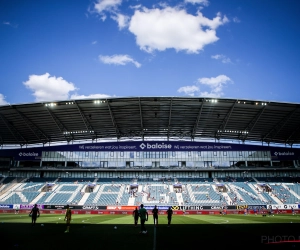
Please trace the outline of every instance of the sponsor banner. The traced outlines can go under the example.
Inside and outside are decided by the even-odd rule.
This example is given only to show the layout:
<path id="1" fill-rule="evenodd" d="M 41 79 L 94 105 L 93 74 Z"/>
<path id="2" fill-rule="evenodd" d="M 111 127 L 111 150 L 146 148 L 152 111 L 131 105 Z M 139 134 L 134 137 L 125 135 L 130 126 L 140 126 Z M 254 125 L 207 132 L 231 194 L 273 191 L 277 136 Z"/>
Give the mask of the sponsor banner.
<path id="1" fill-rule="evenodd" d="M 235 206 L 209 206 L 207 207 L 211 207 L 209 208 L 206 207 L 208 206 L 203 206 L 203 209 L 210 209 L 214 210 L 219 209 L 217 210 L 224 209 L 235 209 Z"/>
<path id="2" fill-rule="evenodd" d="M 107 206 L 106 209 L 109 210 L 121 210 L 122 208 L 122 206 Z M 134 208 L 135 210 L 135 207 Z"/>
<path id="3" fill-rule="evenodd" d="M 133 214 L 132 213 L 128 211 L 124 211 L 120 210 L 116 211 L 102 210 L 103 211 L 95 210 L 74 210 L 73 212 L 74 214 L 78 214 L 109 215 L 119 215 L 130 216 Z M 174 210 L 173 215 L 179 216 L 188 215 L 186 214 L 197 215 L 218 215 L 221 213 L 217 210 L 198 210 L 200 211 L 193 210 L 184 212 L 182 211 L 178 211 Z M 43 214 L 51 214 L 64 215 L 66 211 L 62 210 L 56 210 L 58 209 L 53 210 L 47 209 L 49 210 L 41 210 L 42 215 Z M 242 214 L 245 212 L 238 210 L 227 210 L 226 214 Z M 14 213 L 14 209 L 0 209 L 0 213 Z M 292 214 L 292 211 L 289 209 L 285 210 L 280 210 L 280 214 Z M 20 214 L 26 214 L 30 213 L 31 210 L 20 210 Z M 166 211 L 159 213 L 162 215 L 166 215 Z M 299 210 L 295 210 L 295 214 L 299 214 Z M 253 214 L 251 209 L 249 213 Z"/>
<path id="4" fill-rule="evenodd" d="M 44 209 L 53 209 L 62 210 L 66 209 L 66 205 L 44 205 Z M 72 209 L 75 209 L 75 206 L 70 205 L 68 206 Z"/>
<path id="5" fill-rule="evenodd" d="M 16 155 L 15 160 L 27 159 L 34 160 L 40 160 L 41 158 L 41 152 L 38 152 L 34 150 L 31 150 L 30 152 L 22 150 L 19 150 L 18 154 Z"/>
<path id="6" fill-rule="evenodd" d="M 31 209 L 35 206 L 31 204 L 23 205 L 25 204 L 20 204 L 20 209 Z M 44 205 L 37 204 L 37 207 L 40 209 L 44 209 Z"/>
<path id="7" fill-rule="evenodd" d="M 248 205 L 238 205 L 237 204 L 236 209 L 241 210 L 243 210 L 248 208 Z"/>
<path id="8" fill-rule="evenodd" d="M 106 209 L 106 206 L 85 206 L 73 205 L 69 205 L 70 208 L 76 210 L 81 210 L 79 209 L 88 210 L 102 210 Z M 44 209 L 54 209 L 61 210 L 66 209 L 66 205 L 44 205 Z"/>
<path id="9" fill-rule="evenodd" d="M 157 209 L 160 210 L 168 210 L 169 206 L 157 206 Z M 149 206 L 145 205 L 144 208 L 148 210 L 153 210 L 154 208 L 154 204 L 153 206 Z"/>
<path id="10" fill-rule="evenodd" d="M 241 210 L 245 209 L 254 210 L 254 209 L 259 210 L 265 208 L 270 208 L 270 206 L 274 209 L 280 209 L 284 210 L 285 209 L 290 209 L 292 208 L 296 209 L 300 208 L 300 205 L 296 204 L 286 204 L 288 205 L 250 205 L 228 206 L 171 206 L 173 211 L 180 211 L 184 212 L 189 211 L 214 210 L 226 209 L 229 210 Z M 141 206 L 89 206 L 69 205 L 70 208 L 76 210 L 107 210 L 122 211 L 135 210 L 135 208 Z M 0 209 L 16 209 L 17 206 L 20 209 L 32 209 L 34 205 L 15 204 L 13 205 L 0 205 Z M 38 205 L 39 208 L 42 209 L 62 210 L 66 209 L 66 205 Z M 168 210 L 169 206 L 157 206 L 158 210 L 164 211 Z M 145 205 L 144 208 L 148 210 L 152 210 L 155 206 L 149 206 Z M 103 212 L 98 212 L 101 213 Z"/>
<path id="11" fill-rule="evenodd" d="M 253 145 L 223 143 L 203 142 L 183 141 L 129 141 L 127 142 L 116 142 L 94 143 L 53 146 L 19 149 L 5 149 L 0 151 L 0 156 L 13 157 L 17 160 L 41 160 L 42 152 L 47 151 L 87 151 L 107 151 L 111 152 L 118 151 L 128 152 L 143 151 L 269 151 L 273 160 L 278 160 L 299 159 L 300 149 L 294 148 L 288 148 Z M 134 159 L 134 154 L 131 155 Z"/>
<path id="12" fill-rule="evenodd" d="M 13 204 L 13 209 L 18 210 L 20 209 L 20 204 Z"/>
<path id="13" fill-rule="evenodd" d="M 75 206 L 75 209 L 79 209 L 90 210 L 94 210 L 103 209 L 104 206 L 79 206 L 80 207 L 82 208 L 77 208 L 78 206 Z"/>
<path id="14" fill-rule="evenodd" d="M 267 208 L 270 209 L 276 210 L 279 209 L 284 209 L 282 210 L 287 209 L 293 209 L 291 208 L 296 209 L 300 208 L 299 207 L 299 205 L 297 204 L 284 204 L 280 205 L 268 205 Z"/>
<path id="15" fill-rule="evenodd" d="M 259 210 L 267 208 L 267 205 L 248 205 L 244 204 L 246 205 L 240 205 L 234 206 L 233 210 L 234 209 L 243 210 L 245 209 L 252 210 L 256 209 L 254 210 Z"/>
<path id="16" fill-rule="evenodd" d="M 275 149 L 271 148 L 271 156 L 272 160 L 288 160 L 299 159 L 299 152 L 292 150 L 294 149 L 279 148 Z"/>
<path id="17" fill-rule="evenodd" d="M 138 207 L 140 206 L 107 206 L 106 209 L 109 210 L 135 210 L 136 207 L 140 208 Z"/>
<path id="18" fill-rule="evenodd" d="M 172 206 L 172 210 L 179 210 L 183 211 L 190 210 L 212 210 L 229 209 L 236 209 L 236 206 Z"/>
<path id="19" fill-rule="evenodd" d="M 12 209 L 13 207 L 13 205 L 0 204 L 0 209 Z"/>
<path id="20" fill-rule="evenodd" d="M 75 205 L 74 208 L 75 209 L 91 210 L 105 210 L 106 208 L 106 206 L 79 206 Z"/>
<path id="21" fill-rule="evenodd" d="M 203 210 L 230 209 L 236 209 L 236 206 L 171 206 L 172 210 L 177 211 L 196 210 Z M 107 205 L 106 210 L 135 210 L 136 207 L 140 208 L 140 206 L 108 206 Z M 168 210 L 169 206 L 157 206 L 158 210 Z M 144 204 L 144 208 L 147 210 L 152 210 L 154 209 L 154 205 L 149 206 L 145 205 Z"/>
<path id="22" fill-rule="evenodd" d="M 250 210 L 257 210 L 266 209 L 267 207 L 267 205 L 248 205 L 247 209 L 248 208 Z"/>

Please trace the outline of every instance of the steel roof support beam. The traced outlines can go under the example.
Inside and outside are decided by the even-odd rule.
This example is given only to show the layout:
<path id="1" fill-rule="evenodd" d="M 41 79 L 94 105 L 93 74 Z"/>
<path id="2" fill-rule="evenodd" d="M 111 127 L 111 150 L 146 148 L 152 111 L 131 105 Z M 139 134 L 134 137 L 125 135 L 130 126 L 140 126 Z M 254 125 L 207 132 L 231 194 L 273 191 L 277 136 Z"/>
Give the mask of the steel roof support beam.
<path id="1" fill-rule="evenodd" d="M 195 125 L 194 125 L 191 137 L 193 140 L 195 137 L 195 136 L 198 126 L 202 112 L 202 111 L 204 104 L 204 99 L 202 99 L 202 104 L 201 102 L 200 108 L 198 113 L 197 118 L 195 122 Z"/>
<path id="2" fill-rule="evenodd" d="M 240 134 L 242 135 L 239 139 L 243 141 L 245 141 L 257 123 L 267 106 L 264 106 L 263 109 L 260 110 L 253 120 L 249 123 L 245 129 L 248 133 L 244 134 Z"/>
<path id="3" fill-rule="evenodd" d="M 87 130 L 91 135 L 91 132 L 89 131 L 93 131 L 94 134 L 94 130 L 92 126 L 87 119 L 83 113 L 82 109 L 81 109 L 76 101 L 74 101 L 75 104 L 78 110 L 80 115 Z M 92 141 L 95 137 L 96 136 L 92 136 Z"/>
<path id="4" fill-rule="evenodd" d="M 44 137 L 45 141 L 50 141 L 50 138 L 40 129 L 32 122 L 22 113 L 17 109 L 14 106 L 14 110 L 21 116 L 25 123 L 28 127 L 35 135 L 40 142 L 41 140 L 41 136 L 39 135 L 42 135 Z M 37 134 L 36 132 L 37 130 Z"/>
<path id="5" fill-rule="evenodd" d="M 139 106 L 140 118 L 141 132 L 142 139 L 144 140 L 144 131 L 143 122 L 142 107 L 140 97 L 139 99 Z"/>
<path id="6" fill-rule="evenodd" d="M 284 118 L 273 127 L 262 139 L 263 141 L 267 139 L 268 137 L 270 141 L 271 140 L 279 133 L 279 132 L 289 120 L 298 109 L 298 107 L 291 112 Z"/>
<path id="7" fill-rule="evenodd" d="M 230 110 L 226 115 L 222 123 L 218 129 L 218 131 L 216 133 L 216 138 L 219 140 L 222 136 L 223 132 L 225 129 L 227 124 L 234 109 L 236 104 L 239 101 L 237 100 L 236 99 Z M 218 132 L 219 131 L 221 132 Z"/>
<path id="8" fill-rule="evenodd" d="M 113 126 L 115 129 L 116 137 L 119 139 L 121 136 L 119 130 L 115 121 L 114 116 L 111 109 L 108 99 L 106 99 L 106 102 L 108 107 L 112 122 Z"/>
<path id="9" fill-rule="evenodd" d="M 21 146 L 25 145 L 27 142 L 27 141 L 18 131 L 13 125 L 9 124 L 9 120 L 8 122 L 7 120 L 1 113 L 0 116 L 3 121 L 12 135 Z M 18 137 L 20 137 L 23 141 L 23 142 L 22 144 Z"/>
<path id="10" fill-rule="evenodd" d="M 300 131 L 300 126 L 298 126 L 298 128 L 293 131 L 285 141 L 285 142 L 287 145 L 290 140 L 292 141 L 291 138 Z"/>
<path id="11" fill-rule="evenodd" d="M 171 98 L 170 105 L 169 115 L 168 124 L 167 139 L 168 140 L 169 140 L 170 132 L 171 120 L 172 114 L 172 110 L 173 98 Z"/>
<path id="12" fill-rule="evenodd" d="M 67 135 L 63 132 L 68 132 L 67 128 L 63 125 L 60 121 L 48 107 L 46 107 L 47 110 L 49 114 L 60 131 L 64 136 L 66 141 L 69 142 L 74 139 L 73 135 L 69 134 L 70 135 Z"/>

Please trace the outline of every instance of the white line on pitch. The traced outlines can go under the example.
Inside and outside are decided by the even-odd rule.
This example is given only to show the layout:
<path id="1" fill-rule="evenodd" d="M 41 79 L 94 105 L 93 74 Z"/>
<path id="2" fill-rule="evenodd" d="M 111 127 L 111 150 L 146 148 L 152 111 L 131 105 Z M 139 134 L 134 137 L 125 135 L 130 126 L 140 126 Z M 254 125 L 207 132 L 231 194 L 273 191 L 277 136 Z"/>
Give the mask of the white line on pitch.
<path id="1" fill-rule="evenodd" d="M 156 225 L 154 225 L 154 233 L 153 246 L 153 250 L 156 250 Z"/>

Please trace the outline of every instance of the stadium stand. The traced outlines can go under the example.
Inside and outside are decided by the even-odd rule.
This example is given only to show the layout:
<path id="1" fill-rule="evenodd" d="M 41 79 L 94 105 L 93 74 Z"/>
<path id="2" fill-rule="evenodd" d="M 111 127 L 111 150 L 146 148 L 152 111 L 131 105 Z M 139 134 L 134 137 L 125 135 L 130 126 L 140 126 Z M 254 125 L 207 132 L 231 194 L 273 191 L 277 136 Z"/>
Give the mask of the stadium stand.
<path id="1" fill-rule="evenodd" d="M 76 102 L 60 101 L 54 103 L 40 103 L 5 105 L 0 106 L 0 135 L 1 139 L 0 162 L 0 205 L 41 204 L 46 206 L 71 204 L 81 206 L 137 206 L 141 204 L 173 206 L 217 206 L 272 205 L 299 204 L 300 196 L 300 131 L 300 115 L 299 104 L 232 99 L 160 97 L 136 97 L 131 98 L 108 98 L 104 100 L 76 100 Z"/>
<path id="2" fill-rule="evenodd" d="M 60 205 L 69 204 L 90 206 L 111 205 L 132 205 L 137 206 L 141 204 L 175 206 L 173 205 L 206 206 L 252 205 L 269 204 L 298 204 L 300 200 L 300 186 L 299 182 L 293 182 L 299 179 L 285 178 L 257 178 L 257 181 L 252 178 L 238 178 L 234 179 L 228 178 L 223 179 L 199 178 L 190 179 L 188 178 L 181 178 L 170 181 L 166 181 L 130 179 L 99 178 L 94 184 L 92 189 L 88 188 L 90 183 L 89 179 L 83 179 L 79 181 L 73 178 L 65 178 L 57 179 L 51 178 L 47 179 L 34 177 L 26 179 L 6 178 L 1 188 L 0 204 L 43 204 Z M 49 183 L 53 184 L 49 190 Z"/>

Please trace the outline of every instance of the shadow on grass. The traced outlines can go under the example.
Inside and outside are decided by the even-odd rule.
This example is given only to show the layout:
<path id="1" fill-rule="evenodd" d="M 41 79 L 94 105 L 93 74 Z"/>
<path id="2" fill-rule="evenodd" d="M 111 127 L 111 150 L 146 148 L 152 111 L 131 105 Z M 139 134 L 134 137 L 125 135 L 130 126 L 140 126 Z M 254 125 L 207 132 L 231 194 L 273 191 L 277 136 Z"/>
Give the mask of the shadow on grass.
<path id="1" fill-rule="evenodd" d="M 36 248 L 47 249 L 107 249 L 111 250 L 118 249 L 128 249 L 132 250 L 139 249 L 147 250 L 188 249 L 198 249 L 222 247 L 234 249 L 240 248 L 275 249 L 300 249 L 300 242 L 294 242 L 300 239 L 300 231 L 299 224 L 245 224 L 241 225 L 233 224 L 214 225 L 200 224 L 171 225 L 171 228 L 166 225 L 159 225 L 156 228 L 151 224 L 146 225 L 148 230 L 148 235 L 139 234 L 140 228 L 125 224 L 118 225 L 96 224 L 75 224 L 71 225 L 69 233 L 65 233 L 66 228 L 66 224 L 54 224 L 48 223 L 43 226 L 39 223 L 34 226 L 30 224 L 0 223 L 1 245 L 1 249 L 32 249 Z M 117 229 L 113 228 L 117 225 Z"/>

